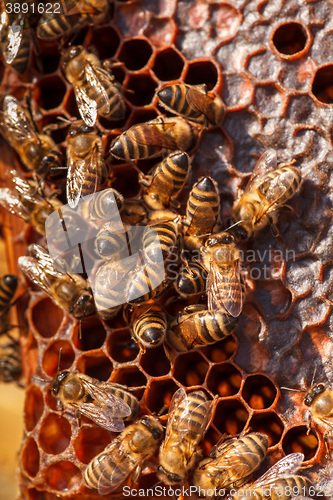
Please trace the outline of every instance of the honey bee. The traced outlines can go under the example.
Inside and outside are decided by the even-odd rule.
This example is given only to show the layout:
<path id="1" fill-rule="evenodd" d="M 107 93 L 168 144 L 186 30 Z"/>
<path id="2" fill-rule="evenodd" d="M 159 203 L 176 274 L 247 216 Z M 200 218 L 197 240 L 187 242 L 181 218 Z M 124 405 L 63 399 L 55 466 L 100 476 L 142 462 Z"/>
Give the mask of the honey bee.
<path id="1" fill-rule="evenodd" d="M 89 202 L 89 218 L 101 222 L 109 222 L 113 220 L 118 211 L 122 209 L 124 202 L 123 196 L 116 190 L 112 188 L 108 188 L 98 192 L 93 196 Z"/>
<path id="2" fill-rule="evenodd" d="M 21 161 L 29 170 L 33 170 L 37 177 L 45 177 L 54 173 L 58 169 L 62 167 L 62 158 L 61 154 L 52 138 L 46 134 L 42 134 L 36 131 L 31 118 L 26 110 L 21 105 L 15 97 L 8 95 L 4 97 L 3 106 L 3 121 L 1 125 L 1 131 L 4 137 L 19 156 Z"/>
<path id="3" fill-rule="evenodd" d="M 124 428 L 124 421 L 134 418 L 140 412 L 140 406 L 136 397 L 127 392 L 124 386 L 117 384 L 105 382 L 101 382 L 87 375 L 76 372 L 63 371 L 57 373 L 51 382 L 51 389 L 52 393 L 64 406 L 74 410 L 77 416 L 81 414 L 90 419 L 100 426 L 110 431 L 121 432 Z"/>
<path id="4" fill-rule="evenodd" d="M 197 458 L 199 457 L 198 445 L 205 433 L 208 427 L 213 407 L 213 402 L 208 400 L 203 391 L 194 391 L 186 395 L 184 388 L 179 388 L 175 393 L 170 404 L 169 415 L 166 430 L 165 439 L 160 448 L 159 457 L 158 478 L 166 484 L 171 485 L 182 481 L 186 475 L 193 467 Z"/>
<path id="5" fill-rule="evenodd" d="M 200 249 L 208 235 L 212 233 L 219 222 L 220 198 L 217 183 L 210 177 L 201 177 L 194 185 L 190 193 L 186 208 L 186 215 L 183 221 L 184 245 L 191 250 Z"/>
<path id="6" fill-rule="evenodd" d="M 188 155 L 184 152 L 177 151 L 169 155 L 161 162 L 157 166 L 152 174 L 150 175 L 139 174 L 139 182 L 144 188 L 143 198 L 149 208 L 156 210 L 161 210 L 167 207 L 171 204 L 176 204 L 175 199 L 184 186 L 189 173 L 190 164 Z"/>
<path id="7" fill-rule="evenodd" d="M 96 56 L 85 49 L 81 46 L 71 47 L 64 53 L 62 60 L 62 65 L 66 78 L 74 86 L 74 91 L 80 114 L 85 123 L 90 127 L 94 126 L 97 118 L 97 114 L 111 120 L 119 120 L 124 117 L 126 109 L 124 101 L 120 91 L 120 86 L 114 81 L 114 77 L 104 69 Z"/>
<path id="8" fill-rule="evenodd" d="M 246 482 L 254 471 L 258 469 L 266 455 L 268 447 L 268 436 L 254 432 L 239 438 L 234 438 L 217 443 L 211 451 L 209 457 L 200 462 L 193 474 L 193 484 L 199 492 L 203 491 L 238 488 Z"/>
<path id="9" fill-rule="evenodd" d="M 314 489 L 311 482 L 306 477 L 295 475 L 300 468 L 304 458 L 303 453 L 292 453 L 283 458 L 270 468 L 268 471 L 252 484 L 245 486 L 232 497 L 238 500 L 252 498 L 256 500 L 266 499 L 270 499 L 274 500 L 278 498 L 285 500 L 301 495 L 309 496 L 310 488 Z"/>
<path id="10" fill-rule="evenodd" d="M 161 262 L 161 260 L 167 261 L 176 247 L 177 241 L 180 231 L 181 225 L 181 221 L 180 217 L 174 217 L 174 219 L 158 219 L 150 222 L 144 232 L 142 241 L 146 260 L 154 264 Z"/>
<path id="11" fill-rule="evenodd" d="M 209 124 L 216 125 L 220 122 L 224 112 L 224 105 L 220 97 L 208 92 L 206 85 L 170 84 L 157 92 L 161 105 L 169 111 L 182 116 L 187 119 L 207 126 Z"/>
<path id="12" fill-rule="evenodd" d="M 12 339 L 8 342 L 0 344 L 0 382 L 9 383 L 15 381 L 19 385 L 18 381 L 21 377 L 23 372 L 22 365 L 22 359 L 19 344 L 17 340 Z"/>
<path id="13" fill-rule="evenodd" d="M 99 494 L 104 495 L 113 491 L 124 482 L 126 478 L 136 470 L 140 469 L 145 460 L 146 460 L 154 454 L 163 436 L 163 428 L 156 418 L 147 415 L 130 425 L 115 439 L 106 447 L 104 451 L 91 460 L 86 469 L 84 475 L 85 484 L 92 489 L 97 489 Z"/>
<path id="14" fill-rule="evenodd" d="M 207 273 L 203 266 L 197 261 L 186 262 L 186 266 L 181 269 L 175 285 L 176 290 L 182 298 L 185 298 L 199 296 L 205 292 L 206 286 Z"/>
<path id="15" fill-rule="evenodd" d="M 85 196 L 94 193 L 98 188 L 101 182 L 102 177 L 106 170 L 106 166 L 102 157 L 102 140 L 97 134 L 96 129 L 88 126 L 81 122 L 71 126 L 68 139 L 67 154 L 68 167 L 66 188 L 68 204 L 73 210 L 79 202 L 80 196 Z"/>
<path id="16" fill-rule="evenodd" d="M 317 420 L 321 421 L 329 426 L 329 430 L 325 432 L 324 437 L 325 441 L 327 441 L 328 435 L 332 434 L 333 428 L 333 390 L 326 387 L 324 383 L 320 383 L 318 384 L 314 384 L 306 393 L 304 399 L 304 404 L 310 409 L 312 417 Z"/>
<path id="17" fill-rule="evenodd" d="M 138 264 L 130 273 L 126 288 L 126 303 L 135 304 L 148 301 L 157 297 L 166 289 L 170 282 L 167 272 L 162 261 L 154 264 Z"/>
<path id="18" fill-rule="evenodd" d="M 15 295 L 18 283 L 17 276 L 12 274 L 8 274 L 0 277 L 0 318 L 7 312 L 14 296 Z"/>
<path id="19" fill-rule="evenodd" d="M 155 303 L 151 304 L 147 303 L 142 306 L 137 307 L 132 317 L 132 331 L 134 339 L 137 341 L 144 351 L 148 348 L 152 348 L 161 345 L 165 338 L 167 327 L 167 321 L 166 316 L 160 306 Z"/>
<path id="20" fill-rule="evenodd" d="M 132 127 L 115 138 L 111 144 L 110 153 L 115 157 L 124 160 L 131 160 L 148 158 L 156 156 L 170 150 L 174 150 L 189 151 L 194 147 L 199 133 L 199 129 L 180 117 L 170 118 L 160 116 L 155 119 L 145 123 L 133 125 Z"/>
<path id="21" fill-rule="evenodd" d="M 122 208 L 121 215 L 123 223 L 130 226 L 141 225 L 146 225 L 148 221 L 148 214 L 147 210 L 140 201 L 136 200 L 125 200 Z"/>
<path id="22" fill-rule="evenodd" d="M 17 13 L 15 13 L 15 0 L 6 0 L 1 3 L 0 8 L 0 46 L 4 61 L 21 74 L 26 71 L 30 58 L 32 38 L 30 27 L 32 14 L 29 9 L 33 9 L 34 0 L 28 0 L 21 7 Z"/>
<path id="23" fill-rule="evenodd" d="M 301 170 L 293 165 L 294 161 L 287 164 L 282 164 L 277 168 L 277 158 L 275 150 L 268 150 L 262 154 L 255 166 L 249 181 L 243 193 L 234 204 L 232 212 L 232 221 L 238 223 L 234 230 L 237 237 L 244 240 L 250 238 L 264 227 L 267 223 L 275 224 L 277 217 L 278 210 L 294 195 L 300 186 L 302 181 Z"/>
<path id="24" fill-rule="evenodd" d="M 43 197 L 37 193 L 38 187 L 35 183 L 26 181 L 26 180 L 18 176 L 15 171 L 11 171 L 12 179 L 16 189 L 6 188 L 0 188 L 0 205 L 12 214 L 17 216 L 32 225 L 37 232 L 43 235 L 45 234 L 45 222 L 49 215 L 62 207 L 62 203 L 54 198 Z"/>
<path id="25" fill-rule="evenodd" d="M 205 244 L 201 249 L 201 253 L 203 264 L 208 272 L 207 283 L 208 309 L 214 311 L 223 309 L 229 314 L 234 317 L 239 316 L 242 310 L 244 298 L 244 282 L 241 274 L 240 265 L 240 252 L 237 247 L 233 236 L 225 232 L 220 233 L 212 236 L 205 242 Z"/>
<path id="26" fill-rule="evenodd" d="M 122 251 L 127 248 L 128 242 L 128 235 L 127 231 L 123 229 L 119 231 L 115 230 L 112 222 L 104 224 L 97 234 L 95 240 L 95 250 L 98 256 L 102 258 L 113 257 L 120 255 Z"/>
<path id="27" fill-rule="evenodd" d="M 108 0 L 63 0 L 61 3 L 57 0 L 52 0 L 45 5 L 52 4 L 52 8 L 45 9 L 38 22 L 37 33 L 38 38 L 45 40 L 51 40 L 61 36 L 74 28 L 77 29 L 81 27 L 85 24 L 90 24 L 93 22 L 95 26 L 100 23 L 105 19 L 109 7 Z M 73 10 L 72 14 L 69 13 Z"/>
<path id="28" fill-rule="evenodd" d="M 204 305 L 192 305 L 185 308 L 172 323 L 167 335 L 168 342 L 176 349 L 182 352 L 206 345 L 212 344 L 227 337 L 234 329 L 237 324 L 238 319 L 220 310 L 212 312 L 206 309 Z"/>
<path id="29" fill-rule="evenodd" d="M 95 312 L 95 307 L 92 295 L 87 283 L 80 275 L 74 274 L 65 274 L 55 270 L 53 260 L 43 248 L 36 244 L 31 244 L 28 248 L 29 256 L 20 257 L 18 262 L 20 268 L 32 282 L 42 288 L 54 301 L 60 308 L 71 313 L 75 318 L 80 319 Z"/>

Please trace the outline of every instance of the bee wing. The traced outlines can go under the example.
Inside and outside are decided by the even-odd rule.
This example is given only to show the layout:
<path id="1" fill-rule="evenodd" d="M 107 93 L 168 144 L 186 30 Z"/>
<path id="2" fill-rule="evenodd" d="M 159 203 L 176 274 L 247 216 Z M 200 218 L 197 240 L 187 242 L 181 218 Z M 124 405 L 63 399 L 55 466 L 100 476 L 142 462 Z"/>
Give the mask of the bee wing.
<path id="1" fill-rule="evenodd" d="M 301 453 L 293 453 L 288 455 L 280 460 L 275 464 L 255 482 L 251 484 L 251 488 L 256 488 L 272 483 L 278 479 L 287 478 L 295 474 L 300 468 L 304 459 L 304 455 Z"/>
<path id="2" fill-rule="evenodd" d="M 191 106 L 199 111 L 212 123 L 213 123 L 215 119 L 214 112 L 212 104 L 212 98 L 208 96 L 206 91 L 204 92 L 192 87 L 187 92 L 186 99 Z"/>
<path id="3" fill-rule="evenodd" d="M 29 212 L 25 206 L 20 202 L 19 198 L 16 193 L 11 192 L 11 190 L 7 188 L 0 188 L 0 205 L 12 214 L 18 216 L 27 221 L 29 217 Z"/>
<path id="4" fill-rule="evenodd" d="M 253 467 L 250 455 L 253 455 L 256 464 L 257 454 L 248 450 L 246 453 L 246 460 L 244 459 L 244 455 L 242 451 L 233 448 L 232 444 L 235 439 L 231 439 L 225 442 L 224 442 L 222 446 L 217 448 L 215 453 L 216 457 L 209 462 L 208 463 L 213 466 L 215 471 L 222 472 L 227 469 L 236 468 L 238 472 L 239 476 L 245 477 L 253 472 Z M 231 449 L 231 452 L 228 457 L 227 455 Z"/>
<path id="5" fill-rule="evenodd" d="M 20 268 L 29 279 L 35 284 L 41 288 L 47 293 L 49 294 L 49 290 L 52 284 L 51 280 L 49 275 L 44 268 L 43 265 L 39 264 L 33 257 L 25 256 L 23 257 L 19 257 L 18 263 Z"/>
<path id="6" fill-rule="evenodd" d="M 11 64 L 13 62 L 17 55 L 21 45 L 23 35 L 24 23 L 24 15 L 20 13 L 12 23 L 5 11 L 1 13 L 0 31 L 2 42 L 2 52 L 4 59 L 7 64 Z"/>
<path id="7" fill-rule="evenodd" d="M 208 309 L 212 311 L 219 309 L 223 306 L 227 313 L 234 317 L 239 317 L 243 307 L 244 291 L 238 264 L 237 260 L 232 267 L 226 272 L 221 272 L 217 265 L 213 262 L 211 262 L 207 283 Z"/>
<path id="8" fill-rule="evenodd" d="M 174 182 L 162 172 L 156 172 L 153 176 L 150 186 L 147 189 L 147 193 L 149 194 L 150 192 L 155 193 L 153 192 L 163 193 L 163 197 L 169 200 L 170 200 L 171 197 L 174 191 Z"/>
<path id="9" fill-rule="evenodd" d="M 212 208 L 208 206 L 206 207 L 202 206 L 195 209 L 192 219 L 187 229 L 186 233 L 190 235 L 197 232 L 197 227 L 201 228 L 199 229 L 201 234 L 203 230 L 205 236 L 210 233 L 213 229 L 217 222 L 217 216 Z M 191 226 L 194 226 L 194 230 L 191 232 Z"/>
<path id="10" fill-rule="evenodd" d="M 105 72 L 97 67 L 94 67 L 90 62 L 86 61 L 85 70 L 85 75 L 89 83 L 92 87 L 98 91 L 99 95 L 100 107 L 105 106 L 105 111 L 107 114 L 110 110 L 110 104 L 107 92 L 102 82 L 105 82 L 106 78 L 106 72 Z"/>
<path id="11" fill-rule="evenodd" d="M 148 145 L 170 149 L 178 149 L 175 142 L 173 138 L 167 135 L 168 131 L 171 131 L 173 127 L 173 123 L 155 122 L 149 122 L 143 125 L 142 135 L 143 139 L 141 140 L 136 136 L 136 140 L 139 144 Z M 136 127 L 136 125 L 133 126 Z"/>
<path id="12" fill-rule="evenodd" d="M 93 127 L 95 124 L 97 117 L 97 105 L 95 100 L 91 99 L 81 87 L 74 86 L 74 91 L 79 111 L 82 118 L 87 125 Z"/>
<path id="13" fill-rule="evenodd" d="M 90 153 L 88 157 L 82 160 L 76 160 L 70 159 L 67 174 L 66 191 L 68 204 L 73 210 L 77 205 L 81 195 L 87 195 L 96 192 L 98 186 L 99 174 L 98 168 L 99 162 L 99 156 L 98 149 L 95 147 Z"/>
<path id="14" fill-rule="evenodd" d="M 104 495 L 114 491 L 132 472 L 139 464 L 141 460 L 139 456 L 134 461 L 131 457 L 130 467 L 120 467 L 115 464 L 119 463 L 122 464 L 126 463 L 126 456 L 128 456 L 128 450 L 126 444 L 117 440 L 106 448 L 105 452 L 107 453 L 106 459 L 99 463 L 100 471 L 100 478 L 98 484 L 98 494 Z M 106 484 L 105 477 L 108 479 Z M 112 465 L 112 469 L 110 466 L 110 461 Z M 111 468 L 111 474 L 109 473 Z"/>
<path id="15" fill-rule="evenodd" d="M 14 140 L 21 142 L 27 139 L 34 139 L 40 142 L 37 134 L 33 127 L 33 126 L 24 109 L 15 97 L 8 95 L 4 98 L 3 111 L 3 127 L 6 138 L 8 137 L 9 141 Z"/>
<path id="16" fill-rule="evenodd" d="M 266 173 L 277 168 L 277 160 L 276 151 L 272 149 L 269 149 L 262 154 L 256 164 L 246 187 L 244 193 L 248 192 L 248 191 L 258 187 L 262 181 L 261 180 L 262 176 Z"/>

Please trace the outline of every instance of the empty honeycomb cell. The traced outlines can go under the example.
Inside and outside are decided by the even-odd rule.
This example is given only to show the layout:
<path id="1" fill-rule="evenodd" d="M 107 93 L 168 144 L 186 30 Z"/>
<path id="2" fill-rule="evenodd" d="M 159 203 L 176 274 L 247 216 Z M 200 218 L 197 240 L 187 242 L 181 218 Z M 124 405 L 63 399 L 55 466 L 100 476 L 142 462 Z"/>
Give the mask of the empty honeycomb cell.
<path id="1" fill-rule="evenodd" d="M 213 447 L 219 440 L 220 436 L 218 432 L 212 427 L 210 426 L 207 431 L 205 435 L 204 439 L 200 444 L 201 448 L 203 449 L 204 455 L 204 456 L 208 456 L 210 452 Z"/>
<path id="2" fill-rule="evenodd" d="M 112 187 L 118 191 L 124 196 L 128 197 L 132 197 L 138 194 L 140 187 L 138 183 L 138 172 L 133 166 L 129 165 L 123 165 L 112 168 L 111 174 L 112 176 Z"/>
<path id="3" fill-rule="evenodd" d="M 235 399 L 227 399 L 221 401 L 217 404 L 214 418 L 213 422 L 217 430 L 222 433 L 226 433 L 229 435 L 233 435 L 237 434 L 241 432 L 245 426 L 248 419 L 248 413 L 246 409 L 241 402 Z"/>
<path id="4" fill-rule="evenodd" d="M 218 72 L 217 67 L 212 61 L 208 60 L 201 60 L 197 61 L 190 62 L 185 70 L 184 82 L 191 85 L 206 84 L 208 91 L 212 89 L 216 86 L 218 79 Z"/>
<path id="5" fill-rule="evenodd" d="M 215 363 L 219 363 L 228 359 L 233 355 L 237 348 L 237 344 L 235 340 L 232 336 L 228 336 L 228 337 L 214 344 L 209 345 L 202 348 L 202 353 L 211 361 Z"/>
<path id="6" fill-rule="evenodd" d="M 149 385 L 149 389 L 145 395 L 146 405 L 150 408 L 153 413 L 158 413 L 164 408 L 169 407 L 173 394 L 179 389 L 179 385 L 178 387 L 173 380 L 166 378 L 161 380 L 155 381 L 151 381 Z"/>
<path id="7" fill-rule="evenodd" d="M 139 38 L 134 38 L 124 42 L 121 47 L 119 51 L 118 56 L 119 61 L 123 62 L 127 69 L 134 71 L 144 68 L 147 64 L 152 54 L 152 48 L 150 44 L 147 39 Z"/>
<path id="8" fill-rule="evenodd" d="M 309 433 L 307 427 L 307 426 L 299 426 L 293 427 L 287 431 L 283 438 L 282 443 L 282 448 L 286 454 L 293 453 L 303 453 L 305 457 L 305 461 L 312 459 L 315 455 L 318 449 L 319 445 L 318 438 L 311 429 Z"/>
<path id="9" fill-rule="evenodd" d="M 267 85 L 259 85 L 255 88 L 254 97 L 254 102 L 259 112 L 266 116 L 272 117 L 273 116 L 279 116 L 282 114 L 284 101 L 283 96 L 276 86 L 271 84 Z"/>
<path id="10" fill-rule="evenodd" d="M 40 456 L 36 442 L 33 438 L 29 437 L 27 440 L 23 448 L 21 457 L 22 465 L 24 470 L 29 476 L 34 477 L 36 476 L 39 470 L 40 460 Z"/>
<path id="11" fill-rule="evenodd" d="M 244 385 L 242 389 L 242 395 L 244 399 L 249 405 L 251 408 L 259 410 L 269 408 L 274 402 L 277 396 L 277 391 L 274 385 L 271 380 L 266 377 L 262 375 L 249 375 L 246 379 Z"/>
<path id="12" fill-rule="evenodd" d="M 63 79 L 56 75 L 50 76 L 40 79 L 36 85 L 34 92 L 38 104 L 42 109 L 49 110 L 57 108 L 62 102 L 66 93 L 66 85 Z"/>
<path id="13" fill-rule="evenodd" d="M 194 386 L 202 384 L 204 380 L 209 367 L 208 363 L 203 359 L 202 355 L 198 352 L 189 352 L 191 353 L 182 354 L 177 357 L 174 362 L 173 371 L 173 376 L 182 384 L 186 386 Z"/>
<path id="14" fill-rule="evenodd" d="M 333 104 L 333 64 L 327 64 L 317 69 L 313 79 L 312 86 L 312 92 L 316 99 L 322 103 L 329 104 Z"/>
<path id="15" fill-rule="evenodd" d="M 147 349 L 146 354 L 142 355 L 140 363 L 144 371 L 149 375 L 155 377 L 163 376 L 168 374 L 170 370 L 170 362 L 166 356 L 162 345 L 156 348 Z"/>
<path id="16" fill-rule="evenodd" d="M 292 122 L 299 123 L 303 123 L 309 125 L 315 124 L 317 117 L 317 109 L 313 99 L 306 95 L 299 95 L 297 96 L 290 96 L 287 111 L 287 115 Z M 333 80 L 332 83 L 333 86 Z"/>
<path id="17" fill-rule="evenodd" d="M 72 339 L 75 347 L 83 351 L 87 351 L 98 348 L 102 346 L 106 338 L 106 332 L 104 327 L 102 323 L 96 318 L 85 318 L 82 323 L 77 325 L 74 331 Z"/>
<path id="18" fill-rule="evenodd" d="M 60 497 L 53 494 L 48 492 L 44 492 L 35 488 L 29 488 L 26 492 L 27 500 L 58 500 Z"/>
<path id="19" fill-rule="evenodd" d="M 69 118 L 80 119 L 82 119 L 81 118 L 76 101 L 76 100 L 73 88 L 72 87 L 66 95 L 66 97 L 64 100 L 64 107 L 63 109 L 68 113 L 69 117 Z"/>
<path id="20" fill-rule="evenodd" d="M 120 363 L 122 363 L 134 360 L 137 356 L 139 352 L 139 347 L 133 340 L 129 329 L 121 329 L 113 332 L 109 340 L 108 347 L 108 351 L 112 359 Z"/>
<path id="21" fill-rule="evenodd" d="M 100 427 L 92 427 L 84 426 L 80 428 L 79 435 L 75 439 L 73 444 L 76 456 L 82 463 L 86 464 L 90 462 L 95 456 L 104 450 L 106 446 L 110 443 L 110 435 L 108 431 Z"/>
<path id="22" fill-rule="evenodd" d="M 35 385 L 31 385 L 27 390 L 25 398 L 24 411 L 24 422 L 26 430 L 29 432 L 33 430 L 39 421 L 44 410 L 44 406 L 43 395 L 42 391 Z"/>
<path id="23" fill-rule="evenodd" d="M 110 376 L 112 372 L 113 368 L 111 361 L 100 351 L 95 351 L 88 354 L 84 354 L 78 359 L 77 364 L 77 368 L 80 372 L 97 379 L 101 381 L 106 381 Z"/>
<path id="24" fill-rule="evenodd" d="M 43 369 L 47 375 L 53 377 L 59 368 L 60 371 L 70 368 L 75 358 L 74 350 L 69 342 L 62 340 L 51 343 L 45 351 L 43 356 L 42 365 Z"/>
<path id="25" fill-rule="evenodd" d="M 45 478 L 47 486 L 55 490 L 60 491 L 67 491 L 71 489 L 80 485 L 82 479 L 82 475 L 80 470 L 71 462 L 63 460 L 63 461 L 56 462 L 47 467 L 45 474 Z"/>
<path id="26" fill-rule="evenodd" d="M 137 387 L 146 386 L 147 380 L 144 374 L 135 366 L 129 366 L 118 369 L 115 377 L 112 377 L 112 381 L 125 386 L 132 387 Z"/>
<path id="27" fill-rule="evenodd" d="M 129 76 L 125 83 L 126 87 L 126 97 L 129 102 L 136 106 L 144 106 L 150 104 L 152 100 L 155 95 L 155 91 L 157 87 L 157 82 L 152 78 L 150 74 L 145 73 L 143 74 L 136 74 Z"/>
<path id="28" fill-rule="evenodd" d="M 55 335 L 62 321 L 63 317 L 63 311 L 49 298 L 44 298 L 34 305 L 32 311 L 32 320 L 35 327 L 38 332 L 41 336 L 45 338 L 49 338 Z M 47 309 L 48 314 L 44 314 Z"/>
<path id="29" fill-rule="evenodd" d="M 148 109 L 142 108 L 144 109 L 138 109 L 134 111 L 128 122 L 128 126 L 130 127 L 139 123 L 143 123 L 154 119 L 158 116 L 157 112 L 153 109 L 147 108 Z"/>
<path id="30" fill-rule="evenodd" d="M 178 51 L 173 48 L 168 48 L 162 50 L 156 54 L 153 64 L 152 69 L 158 79 L 162 81 L 166 81 L 177 80 L 180 76 L 184 66 L 184 60 Z"/>
<path id="31" fill-rule="evenodd" d="M 273 47 L 277 52 L 280 55 L 284 57 L 288 56 L 299 57 L 303 56 L 306 50 L 308 50 L 310 42 L 310 33 L 307 27 L 300 22 L 290 21 L 279 26 L 275 29 L 272 35 L 271 42 Z"/>
<path id="32" fill-rule="evenodd" d="M 261 283 L 261 287 L 257 286 L 255 295 L 258 302 L 262 311 L 269 316 L 273 317 L 274 316 L 282 315 L 287 312 L 291 304 L 292 300 L 292 294 L 279 280 L 271 281 L 266 280 Z M 255 276 L 250 271 L 250 276 L 255 280 Z M 253 267 L 251 271 L 254 269 Z"/>
<path id="33" fill-rule="evenodd" d="M 269 447 L 272 447 L 279 443 L 284 429 L 284 426 L 281 420 L 276 413 L 272 412 L 261 412 L 263 413 L 254 414 L 251 419 L 249 423 L 249 428 L 254 432 L 258 432 L 266 434 L 268 437 L 268 441 Z"/>
<path id="34" fill-rule="evenodd" d="M 216 364 L 211 368 L 207 377 L 207 386 L 210 391 L 214 394 L 218 394 L 222 397 L 232 396 L 238 393 L 242 380 L 242 376 L 238 369 L 233 365 L 229 363 L 219 363 L 221 364 Z"/>
<path id="35" fill-rule="evenodd" d="M 90 45 L 94 47 L 97 53 L 98 57 L 102 60 L 112 58 L 115 54 L 118 48 L 120 43 L 120 39 L 118 33 L 110 26 L 103 26 L 95 29 L 91 37 Z"/>
<path id="36" fill-rule="evenodd" d="M 39 60 L 38 64 L 42 70 L 43 74 L 49 74 L 55 72 L 58 68 L 61 56 L 56 46 L 52 44 L 53 45 L 49 44 L 41 46 L 39 54 Z"/>
<path id="37" fill-rule="evenodd" d="M 41 447 L 46 453 L 55 455 L 63 452 L 68 446 L 70 442 L 71 436 L 71 427 L 69 421 L 64 417 L 58 414 L 54 413 L 49 413 L 44 419 L 41 425 L 39 435 L 39 442 Z"/>

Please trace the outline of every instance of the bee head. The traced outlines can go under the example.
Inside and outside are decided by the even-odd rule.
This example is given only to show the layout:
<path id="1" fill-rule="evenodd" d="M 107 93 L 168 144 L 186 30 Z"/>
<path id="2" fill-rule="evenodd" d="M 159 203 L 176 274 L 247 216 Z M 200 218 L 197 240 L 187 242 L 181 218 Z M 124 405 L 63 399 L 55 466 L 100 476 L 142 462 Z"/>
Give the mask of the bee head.
<path id="1" fill-rule="evenodd" d="M 55 396 L 57 396 L 60 390 L 60 388 L 63 383 L 69 375 L 70 372 L 68 371 L 62 371 L 55 375 L 51 385 L 52 393 Z"/>
<path id="2" fill-rule="evenodd" d="M 82 46 L 73 46 L 75 47 L 70 47 L 64 55 L 64 62 L 65 64 L 72 59 L 76 57 L 82 52 L 83 48 Z"/>
<path id="3" fill-rule="evenodd" d="M 321 383 L 313 386 L 311 388 L 307 393 L 304 398 L 304 404 L 307 406 L 311 406 L 316 398 L 321 394 L 325 392 L 326 388 L 325 384 Z"/>
<path id="4" fill-rule="evenodd" d="M 163 428 L 161 424 L 154 418 L 152 417 L 146 416 L 141 419 L 141 424 L 148 428 L 152 435 L 155 440 L 161 440 L 163 436 Z"/>
<path id="5" fill-rule="evenodd" d="M 168 484 L 172 484 L 181 482 L 183 478 L 179 475 L 174 473 L 171 473 L 165 470 L 163 466 L 160 465 L 158 468 L 159 474 L 160 472 L 160 477 L 167 479 Z"/>

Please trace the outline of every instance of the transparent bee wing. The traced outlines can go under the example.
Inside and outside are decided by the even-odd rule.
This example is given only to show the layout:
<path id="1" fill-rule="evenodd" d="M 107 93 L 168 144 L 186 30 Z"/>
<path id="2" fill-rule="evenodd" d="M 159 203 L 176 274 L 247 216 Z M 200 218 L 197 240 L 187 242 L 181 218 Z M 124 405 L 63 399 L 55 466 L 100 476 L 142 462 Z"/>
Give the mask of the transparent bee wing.
<path id="1" fill-rule="evenodd" d="M 171 132 L 174 126 L 173 123 L 168 123 L 151 121 L 145 124 L 140 125 L 142 132 L 142 140 L 136 136 L 135 139 L 139 144 L 148 145 L 164 148 L 171 149 L 177 149 L 174 139 L 166 134 Z M 135 124 L 134 127 L 138 127 Z"/>
<path id="2" fill-rule="evenodd" d="M 93 127 L 95 124 L 97 117 L 97 105 L 95 100 L 91 99 L 81 87 L 74 86 L 74 91 L 79 111 L 82 118 L 87 125 Z"/>
<path id="3" fill-rule="evenodd" d="M 254 168 L 250 178 L 244 192 L 245 193 L 252 190 L 257 187 L 261 182 L 262 176 L 268 172 L 277 169 L 277 158 L 276 151 L 272 149 L 269 149 L 262 154 L 256 164 Z"/>
<path id="4" fill-rule="evenodd" d="M 201 91 L 196 87 L 192 87 L 188 90 L 186 98 L 189 104 L 195 109 L 199 111 L 207 118 L 209 122 L 213 123 L 215 119 L 212 104 L 213 99 L 207 95 L 207 92 L 204 85 Z"/>
<path id="5" fill-rule="evenodd" d="M 275 464 L 264 474 L 256 481 L 252 485 L 251 483 L 251 488 L 257 488 L 264 485 L 270 484 L 278 479 L 287 478 L 295 474 L 300 468 L 304 459 L 304 455 L 301 453 L 293 453 L 288 455 L 280 460 Z"/>
<path id="6" fill-rule="evenodd" d="M 105 113 L 108 113 L 110 110 L 110 105 L 107 91 L 102 83 L 106 78 L 106 74 L 102 69 L 100 72 L 99 68 L 93 66 L 87 60 L 85 68 L 85 74 L 88 81 L 91 86 L 96 89 L 99 95 L 100 107 L 105 107 Z"/>
<path id="7" fill-rule="evenodd" d="M 52 276 L 55 278 L 63 278 L 63 273 L 58 272 L 54 267 L 54 260 L 44 248 L 37 244 L 30 244 L 28 248 L 28 252 L 31 257 L 34 258 L 37 265 L 41 267 L 44 271 L 46 273 L 51 277 Z"/>
<path id="8" fill-rule="evenodd" d="M 43 267 L 39 265 L 33 257 L 24 256 L 19 258 L 18 263 L 20 268 L 23 272 L 33 283 L 42 288 L 45 292 L 49 294 L 49 290 L 52 284 L 49 275 L 45 271 Z"/>
<path id="9" fill-rule="evenodd" d="M 25 206 L 21 204 L 17 195 L 7 188 L 0 188 L 0 205 L 12 214 L 20 217 L 26 221 L 28 221 L 29 216 L 29 212 Z"/>
<path id="10" fill-rule="evenodd" d="M 24 15 L 22 14 L 17 16 L 15 20 L 11 22 L 5 10 L 1 13 L 0 28 L 0 33 L 2 45 L 2 52 L 4 59 L 7 64 L 11 64 L 15 59 L 17 55 L 21 45 L 23 35 L 24 21 Z"/>
<path id="11" fill-rule="evenodd" d="M 67 173 L 66 190 L 68 204 L 73 210 L 79 202 L 85 177 L 86 169 L 86 160 L 78 160 L 74 161 L 70 161 L 69 164 Z"/>
<path id="12" fill-rule="evenodd" d="M 10 95 L 4 97 L 3 112 L 3 126 L 6 136 L 11 144 L 14 141 L 21 142 L 27 139 L 36 139 L 39 143 L 39 139 L 27 114 L 16 98 Z"/>
<path id="13" fill-rule="evenodd" d="M 240 274 L 239 267 L 237 261 L 231 268 L 224 272 L 223 273 L 213 261 L 211 265 L 207 283 L 208 309 L 212 311 L 219 309 L 225 309 L 232 317 L 238 317 L 242 311 L 244 296 L 244 289 Z"/>
<path id="14" fill-rule="evenodd" d="M 101 461 L 99 463 L 101 474 L 98 484 L 98 494 L 104 495 L 113 491 L 125 481 L 125 480 L 139 464 L 141 462 L 139 455 L 135 461 L 131 460 L 126 468 L 126 463 L 128 455 L 127 445 L 122 442 L 117 441 L 105 449 L 106 453 L 105 458 Z M 104 476 L 108 476 L 109 472 L 109 476 L 107 483 Z M 123 464 L 123 467 L 117 466 L 117 463 Z M 112 467 L 109 466 L 111 462 Z M 111 475 L 110 473 L 111 468 Z"/>

